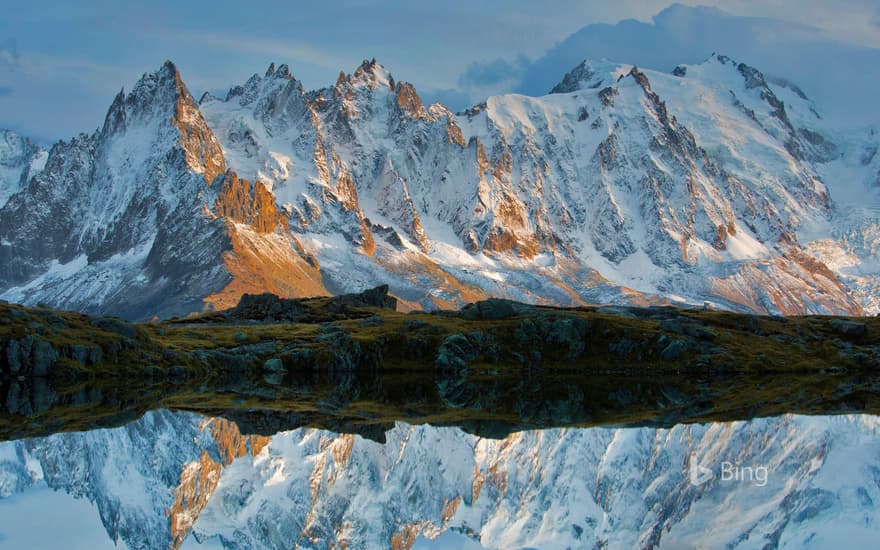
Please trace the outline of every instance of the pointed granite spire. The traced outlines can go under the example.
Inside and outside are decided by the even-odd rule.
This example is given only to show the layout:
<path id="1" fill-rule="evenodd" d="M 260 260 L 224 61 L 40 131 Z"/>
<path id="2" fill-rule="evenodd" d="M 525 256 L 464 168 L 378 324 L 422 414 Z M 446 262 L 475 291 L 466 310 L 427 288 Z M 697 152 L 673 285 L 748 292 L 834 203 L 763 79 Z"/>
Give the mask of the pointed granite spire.
<path id="1" fill-rule="evenodd" d="M 107 136 L 118 132 L 125 129 L 126 124 L 125 93 L 123 87 L 115 97 L 107 113 L 102 130 L 102 136 Z"/>

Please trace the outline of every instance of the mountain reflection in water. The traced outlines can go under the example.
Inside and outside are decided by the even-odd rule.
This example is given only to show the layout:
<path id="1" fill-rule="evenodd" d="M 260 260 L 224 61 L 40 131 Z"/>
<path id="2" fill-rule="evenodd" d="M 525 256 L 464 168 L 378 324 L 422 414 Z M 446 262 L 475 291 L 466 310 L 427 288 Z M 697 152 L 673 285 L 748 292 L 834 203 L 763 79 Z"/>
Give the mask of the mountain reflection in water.
<path id="1" fill-rule="evenodd" d="M 284 380 L 190 380 L 177 383 L 111 380 L 71 386 L 36 379 L 4 383 L 0 435 L 0 547 L 100 547 L 96 540 L 133 548 L 485 548 L 780 547 L 827 547 L 840 542 L 869 547 L 878 538 L 880 486 L 880 423 L 876 382 L 869 376 L 834 373 L 766 377 L 598 375 L 528 372 L 509 379 L 497 373 L 472 371 L 449 376 L 386 372 L 303 373 Z"/>
<path id="2" fill-rule="evenodd" d="M 88 524 L 84 501 L 92 502 L 91 514 L 102 522 L 108 547 L 112 539 L 133 548 L 219 547 L 243 548 L 385 548 L 480 547 L 494 548 L 691 547 L 698 542 L 708 547 L 826 547 L 837 541 L 877 541 L 880 467 L 880 417 L 869 415 L 814 416 L 788 415 L 744 421 L 681 425 L 666 428 L 561 428 L 518 432 L 501 439 L 480 438 L 453 427 L 397 424 L 385 434 L 385 443 L 306 427 L 267 436 L 243 436 L 233 422 L 185 412 L 158 410 L 122 427 L 0 443 L 0 512 L 40 500 L 48 518 L 54 509 L 78 501 L 83 522 Z M 6 513 L 0 521 L 0 546 L 33 547 L 42 532 L 25 530 Z M 65 503 L 64 494 L 84 499 Z"/>
<path id="3" fill-rule="evenodd" d="M 877 539 L 880 488 L 880 423 L 876 377 L 842 372 L 764 377 L 711 375 L 652 377 L 624 372 L 602 376 L 557 371 L 485 372 L 471 370 L 453 374 L 393 372 L 291 373 L 283 380 L 103 381 L 70 385 L 38 379 L 3 382 L 0 437 L 0 547 L 25 548 L 78 542 L 95 549 L 95 539 L 135 548 L 225 547 L 230 548 L 479 548 L 541 548 L 722 547 L 827 547 L 838 541 L 867 544 Z"/>

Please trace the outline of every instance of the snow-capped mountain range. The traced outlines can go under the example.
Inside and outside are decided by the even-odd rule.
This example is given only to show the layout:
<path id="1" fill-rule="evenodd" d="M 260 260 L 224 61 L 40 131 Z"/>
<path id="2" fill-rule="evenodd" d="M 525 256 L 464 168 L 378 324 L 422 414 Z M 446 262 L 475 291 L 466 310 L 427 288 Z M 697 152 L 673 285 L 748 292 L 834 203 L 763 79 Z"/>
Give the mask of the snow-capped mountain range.
<path id="1" fill-rule="evenodd" d="M 566 305 L 601 302 L 714 304 L 724 308 L 773 313 L 877 313 L 880 270 L 875 256 L 880 242 L 880 136 L 874 128 L 846 133 L 825 123 L 817 107 L 792 83 L 768 80 L 759 70 L 717 54 L 703 63 L 663 73 L 605 61 L 580 63 L 546 96 L 501 95 L 456 115 L 440 104 L 424 105 L 413 85 L 398 81 L 373 59 L 327 88 L 308 92 L 284 64 L 229 90 L 225 97 L 193 98 L 171 62 L 116 97 L 100 130 L 55 144 L 48 153 L 7 132 L 0 153 L 0 295 L 5 300 L 143 318 L 232 306 L 243 292 L 271 291 L 289 297 L 353 291 L 386 282 L 407 308 L 453 307 L 491 295 L 532 302 Z"/>
<path id="2" fill-rule="evenodd" d="M 878 536 L 878 418 L 862 415 L 822 417 L 786 416 L 729 423 L 676 426 L 670 429 L 630 428 L 557 429 L 517 433 L 500 440 L 482 439 L 455 428 L 398 425 L 386 434 L 386 444 L 314 429 L 287 430 L 270 438 L 241 435 L 233 423 L 186 413 L 153 412 L 125 427 L 0 444 L 0 501 L 20 502 L 41 485 L 55 489 L 57 503 L 65 493 L 92 503 L 92 519 L 82 513 L 81 524 L 93 524 L 98 515 L 110 540 L 131 548 L 223 547 L 228 548 L 672 548 L 829 548 L 843 540 L 856 547 L 871 547 Z M 9 522 L 0 527 L 2 539 L 26 544 L 36 536 Z"/>

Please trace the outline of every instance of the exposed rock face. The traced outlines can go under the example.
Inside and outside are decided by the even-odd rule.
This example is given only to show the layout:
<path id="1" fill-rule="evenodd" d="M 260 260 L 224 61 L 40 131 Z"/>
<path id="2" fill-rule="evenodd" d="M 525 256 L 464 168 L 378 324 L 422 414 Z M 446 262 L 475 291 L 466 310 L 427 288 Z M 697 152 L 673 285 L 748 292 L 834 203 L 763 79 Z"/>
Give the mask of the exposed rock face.
<path id="1" fill-rule="evenodd" d="M 219 183 L 221 188 L 213 209 L 217 214 L 233 223 L 244 224 L 250 226 L 259 233 L 272 233 L 278 228 L 287 228 L 287 218 L 280 212 L 276 208 L 274 197 L 264 184 L 258 181 L 252 187 L 250 182 L 244 179 L 240 179 L 234 172 L 229 171 Z"/>
<path id="2" fill-rule="evenodd" d="M 76 369 L 94 367 L 103 363 L 124 362 L 142 357 L 141 352 L 151 351 L 152 347 L 139 334 L 135 326 L 118 318 L 103 317 L 89 318 L 78 315 L 75 327 L 69 319 L 63 319 L 56 312 L 46 309 L 36 309 L 25 312 L 19 309 L 3 309 L 2 320 L 6 327 L 6 333 L 0 339 L 0 378 L 11 379 L 25 378 L 72 377 L 77 375 Z M 77 338 L 66 337 L 73 331 L 80 332 Z M 25 406 L 25 401 L 14 398 L 15 403 Z M 48 407 L 50 399 L 41 400 Z M 19 414 L 29 414 L 25 409 Z"/>
<path id="3" fill-rule="evenodd" d="M 144 76 L 127 96 L 121 91 L 108 112 L 103 128 L 91 136 L 82 135 L 52 147 L 44 170 L 31 179 L 27 190 L 14 195 L 0 211 L 0 238 L 11 244 L 0 248 L 0 257 L 6 267 L 0 277 L 0 287 L 20 287 L 19 301 L 38 300 L 88 311 L 111 311 L 133 317 L 187 310 L 200 303 L 205 290 L 222 283 L 225 276 L 214 269 L 226 245 L 221 226 L 198 214 L 202 201 L 200 195 L 210 193 L 211 178 L 223 167 L 223 155 L 174 66 L 167 62 L 158 72 Z M 59 274 L 33 281 L 47 272 Z"/>
<path id="4" fill-rule="evenodd" d="M 388 285 L 383 285 L 357 294 L 351 294 L 336 296 L 330 299 L 331 308 L 334 303 L 348 307 L 368 307 L 395 310 L 397 305 L 397 300 L 388 294 L 389 290 Z"/>
<path id="5" fill-rule="evenodd" d="M 243 295 L 238 305 L 224 312 L 225 316 L 231 320 L 243 320 L 299 322 L 313 317 L 311 310 L 303 305 L 303 301 L 298 299 L 285 299 L 270 293 L 264 293 L 259 295 Z M 337 311 L 343 308 L 377 308 L 395 310 L 397 305 L 397 299 L 388 295 L 389 286 L 384 285 L 356 294 L 350 294 L 335 296 L 329 299 L 326 307 L 332 311 Z"/>
<path id="6" fill-rule="evenodd" d="M 13 376 L 22 376 L 45 377 L 59 357 L 57 351 L 46 341 L 39 339 L 35 340 L 33 336 L 26 336 L 20 339 L 14 339 L 3 343 L 4 361 L 0 361 L 0 366 L 5 374 Z"/>
<path id="7" fill-rule="evenodd" d="M 864 337 L 867 333 L 867 328 L 864 323 L 839 319 L 832 319 L 829 323 L 833 330 L 842 336 L 852 339 L 858 339 Z"/>
<path id="8" fill-rule="evenodd" d="M 379 212 L 404 230 L 405 234 L 425 252 L 429 250 L 428 240 L 420 219 L 418 211 L 410 195 L 405 182 L 394 169 L 391 163 L 388 159 L 379 180 L 377 197 L 382 200 Z"/>
<path id="9" fill-rule="evenodd" d="M 237 306 L 226 312 L 228 317 L 232 319 L 268 321 L 287 321 L 294 322 L 301 319 L 303 312 L 297 301 L 290 299 L 283 299 L 269 293 L 257 295 L 244 294 Z"/>
<path id="10" fill-rule="evenodd" d="M 491 299 L 470 304 L 460 310 L 458 314 L 461 318 L 469 320 L 496 320 L 505 319 L 535 312 L 535 308 L 519 303 L 508 300 L 498 299 Z"/>
<path id="11" fill-rule="evenodd" d="M 609 75 L 605 74 L 601 69 L 597 70 L 593 68 L 589 62 L 585 61 L 566 74 L 560 82 L 550 90 L 550 94 L 562 94 L 574 92 L 586 88 L 597 88 L 610 81 Z"/>
<path id="12" fill-rule="evenodd" d="M 439 348 L 435 362 L 435 366 L 439 369 L 460 369 L 471 363 L 481 359 L 491 361 L 498 356 L 498 345 L 491 336 L 480 332 L 471 332 L 466 334 L 454 334 L 444 339 Z M 444 397 L 449 399 L 450 395 L 444 392 Z"/>
<path id="13" fill-rule="evenodd" d="M 247 287 L 236 270 L 245 259 L 259 265 L 262 237 L 248 239 L 225 222 L 249 224 L 260 234 L 272 233 L 278 227 L 286 226 L 286 218 L 277 212 L 273 196 L 259 182 L 253 185 L 230 172 L 216 185 L 214 181 L 226 168 L 222 149 L 172 63 L 168 62 L 157 72 L 145 75 L 128 95 L 120 91 L 109 110 L 103 128 L 91 136 L 82 135 L 52 147 L 44 170 L 31 179 L 27 190 L 15 194 L 0 211 L 0 238 L 9 245 L 0 247 L 0 257 L 7 268 L 0 277 L 0 287 L 10 290 L 12 299 L 25 302 L 39 301 L 90 312 L 112 312 L 136 319 L 203 310 L 207 296 L 218 293 L 212 303 L 220 303 L 230 294 L 235 300 Z M 314 271 L 292 246 L 282 250 L 289 263 L 300 264 L 305 272 Z M 260 286 L 286 295 L 297 294 L 287 286 L 270 286 L 271 274 Z M 319 283 L 301 284 L 303 292 L 311 295 L 325 292 Z M 236 255 L 237 249 L 246 249 L 243 239 L 258 246 Z M 255 266 L 256 278 L 269 270 Z"/>

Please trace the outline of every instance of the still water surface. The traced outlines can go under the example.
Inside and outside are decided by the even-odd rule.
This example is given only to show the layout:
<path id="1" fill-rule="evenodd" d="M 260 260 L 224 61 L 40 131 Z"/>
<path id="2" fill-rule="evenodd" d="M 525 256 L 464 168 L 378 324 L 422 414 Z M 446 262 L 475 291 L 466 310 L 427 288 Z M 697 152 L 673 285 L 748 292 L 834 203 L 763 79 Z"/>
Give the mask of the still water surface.
<path id="1" fill-rule="evenodd" d="M 477 436 L 456 426 L 394 424 L 380 439 L 303 427 L 268 435 L 244 435 L 233 421 L 187 412 L 155 410 L 123 426 L 0 442 L 0 548 L 592 548 L 803 548 L 872 547 L 880 537 L 880 417 L 867 414 L 805 416 L 793 414 L 727 422 L 676 424 L 666 427 L 622 427 L 558 428 L 518 431 L 497 439 Z"/>

